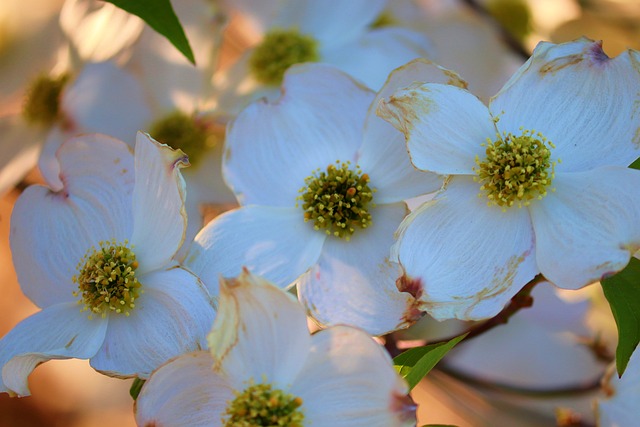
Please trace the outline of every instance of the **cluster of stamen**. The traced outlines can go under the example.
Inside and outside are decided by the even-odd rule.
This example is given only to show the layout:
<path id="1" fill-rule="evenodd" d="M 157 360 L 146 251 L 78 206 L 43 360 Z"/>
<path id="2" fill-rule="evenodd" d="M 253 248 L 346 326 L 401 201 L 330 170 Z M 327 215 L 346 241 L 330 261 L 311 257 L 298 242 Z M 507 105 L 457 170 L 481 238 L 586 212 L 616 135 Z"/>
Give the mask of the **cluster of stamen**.
<path id="1" fill-rule="evenodd" d="M 74 296 L 82 298 L 77 303 L 84 303 L 83 311 L 89 311 L 93 314 L 98 314 L 105 318 L 108 313 L 117 313 L 129 316 L 130 312 L 135 306 L 135 301 L 142 292 L 141 285 L 136 278 L 135 273 L 138 266 L 134 252 L 129 248 L 126 239 L 123 245 L 116 244 L 115 240 L 100 242 L 97 251 L 93 246 L 78 264 L 78 275 L 73 277 L 73 282 L 78 285 L 78 290 L 74 292 Z"/>
<path id="2" fill-rule="evenodd" d="M 303 208 L 305 222 L 313 220 L 314 230 L 324 230 L 325 234 L 349 240 L 356 228 L 368 228 L 372 223 L 371 215 L 368 209 L 376 205 L 372 203 L 374 190 L 369 187 L 369 175 L 362 172 L 358 165 L 353 171 L 350 162 L 342 162 L 336 161 L 336 165 L 330 164 L 325 171 L 317 170 L 305 179 L 305 186 L 298 191 L 303 194 L 297 197 Z"/>
<path id="3" fill-rule="evenodd" d="M 216 138 L 213 129 L 213 125 L 205 120 L 189 114 L 179 111 L 174 111 L 151 125 L 149 133 L 154 139 L 175 149 L 179 149 L 189 156 L 190 163 L 195 166 L 202 158 L 208 149 L 214 146 L 216 142 Z"/>
<path id="4" fill-rule="evenodd" d="M 44 126 L 50 126 L 60 118 L 60 99 L 63 88 L 69 79 L 69 75 L 64 74 L 55 78 L 45 75 L 39 76 L 32 82 L 27 90 L 23 106 L 22 113 L 26 121 L 32 124 Z"/>
<path id="5" fill-rule="evenodd" d="M 485 195 L 488 199 L 488 206 L 497 205 L 505 209 L 514 205 L 519 207 L 528 206 L 535 199 L 542 199 L 547 193 L 547 189 L 553 181 L 556 162 L 551 161 L 551 148 L 555 148 L 552 142 L 547 140 L 541 133 L 530 130 L 524 130 L 520 136 L 505 133 L 495 141 L 487 140 L 486 146 L 486 156 L 481 162 L 477 155 L 475 161 L 478 166 L 474 169 L 478 176 L 473 179 L 481 184 L 479 196 Z"/>
<path id="6" fill-rule="evenodd" d="M 273 389 L 270 384 L 259 384 L 250 386 L 242 392 L 236 392 L 236 397 L 228 405 L 222 417 L 222 426 L 227 427 L 303 427 L 304 415 L 300 408 L 302 404 L 302 399 L 277 389 Z"/>
<path id="7" fill-rule="evenodd" d="M 279 85 L 283 78 L 285 71 L 292 65 L 305 62 L 315 62 L 319 61 L 318 43 L 312 36 L 305 35 L 294 29 L 288 30 L 274 30 L 266 34 L 264 39 L 260 45 L 256 47 L 249 59 L 249 63 L 250 69 L 254 77 L 261 83 L 272 85 Z"/>

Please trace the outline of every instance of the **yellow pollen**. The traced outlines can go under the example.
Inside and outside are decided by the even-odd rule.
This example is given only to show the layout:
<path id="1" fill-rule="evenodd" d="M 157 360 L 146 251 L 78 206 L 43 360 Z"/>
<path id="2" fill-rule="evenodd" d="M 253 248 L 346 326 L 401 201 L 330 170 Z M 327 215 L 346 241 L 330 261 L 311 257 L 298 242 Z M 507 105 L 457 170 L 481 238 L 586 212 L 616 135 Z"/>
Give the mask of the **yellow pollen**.
<path id="1" fill-rule="evenodd" d="M 301 409 L 302 399 L 277 389 L 274 390 L 270 384 L 252 384 L 242 392 L 235 392 L 236 398 L 229 402 L 221 421 L 224 427 L 303 427 L 304 414 Z"/>
<path id="2" fill-rule="evenodd" d="M 130 316 L 130 309 L 135 308 L 135 301 L 143 291 L 140 284 L 135 276 L 135 272 L 138 266 L 134 253 L 125 239 L 124 245 L 119 245 L 114 240 L 100 242 L 97 250 L 93 247 L 89 249 L 78 265 L 78 274 L 71 279 L 78 285 L 78 290 L 73 293 L 75 297 L 80 297 L 78 304 L 84 303 L 83 311 L 87 311 L 104 317 L 111 312 Z"/>
<path id="3" fill-rule="evenodd" d="M 371 189 L 369 185 L 370 180 L 368 174 L 362 172 L 358 166 L 352 171 L 350 162 L 344 162 L 336 161 L 336 165 L 330 164 L 325 171 L 317 170 L 305 179 L 305 186 L 298 190 L 301 194 L 297 199 L 296 207 L 301 202 L 304 213 L 304 222 L 313 221 L 314 229 L 339 238 L 345 238 L 348 242 L 357 228 L 367 228 L 373 223 L 369 209 L 376 206 L 372 201 L 376 189 Z"/>
<path id="4" fill-rule="evenodd" d="M 263 84 L 276 85 L 280 84 L 286 70 L 292 65 L 305 62 L 316 62 L 320 59 L 317 41 L 311 36 L 302 34 L 298 31 L 294 29 L 288 30 L 273 30 L 265 35 L 265 37 L 261 44 L 255 48 L 249 59 L 249 64 L 251 72 L 256 79 Z"/>
<path id="5" fill-rule="evenodd" d="M 554 177 L 555 166 L 558 161 L 551 162 L 551 148 L 555 148 L 552 142 L 547 140 L 541 133 L 530 130 L 524 130 L 520 136 L 505 133 L 495 141 L 487 140 L 485 152 L 486 156 L 482 161 L 476 156 L 477 167 L 473 169 L 478 175 L 473 179 L 480 184 L 480 196 L 485 195 L 488 200 L 488 205 L 498 205 L 504 210 L 514 205 L 520 207 L 527 206 L 535 199 L 542 199 L 547 193 L 547 189 L 551 184 Z"/>

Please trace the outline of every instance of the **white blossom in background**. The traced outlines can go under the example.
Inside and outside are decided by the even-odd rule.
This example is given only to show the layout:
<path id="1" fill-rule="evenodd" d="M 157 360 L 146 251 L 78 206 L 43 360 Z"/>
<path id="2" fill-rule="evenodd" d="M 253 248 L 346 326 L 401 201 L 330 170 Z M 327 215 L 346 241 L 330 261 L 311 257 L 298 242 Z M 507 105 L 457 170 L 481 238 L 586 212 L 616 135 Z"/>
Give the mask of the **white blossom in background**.
<path id="1" fill-rule="evenodd" d="M 640 416 L 640 407 L 637 405 L 640 400 L 640 353 L 637 348 L 633 353 L 629 361 L 626 370 L 620 379 L 615 370 L 615 366 L 611 365 L 608 373 L 603 382 L 603 389 L 605 397 L 598 399 L 596 405 L 596 418 L 598 427 L 621 427 L 632 426 L 636 424 Z"/>
<path id="2" fill-rule="evenodd" d="M 357 426 L 388 427 L 415 426 L 415 405 L 407 395 L 409 387 L 397 374 L 386 351 L 362 331 L 344 326 L 338 326 L 309 335 L 304 309 L 288 294 L 267 281 L 244 270 L 238 278 L 221 279 L 219 310 L 209 338 L 209 350 L 189 353 L 172 360 L 155 371 L 142 389 L 136 404 L 136 420 L 139 426 L 159 425 L 173 427 L 268 425 L 330 427 L 353 427 Z"/>
<path id="3" fill-rule="evenodd" d="M 210 297 L 197 277 L 175 263 L 172 258 L 183 242 L 186 226 L 186 213 L 184 209 L 184 183 L 178 169 L 189 162 L 183 152 L 172 150 L 139 133 L 134 156 L 124 142 L 98 134 L 82 136 L 66 141 L 57 152 L 62 187 L 56 190 L 38 185 L 27 188 L 16 203 L 12 214 L 10 239 L 13 261 L 22 290 L 41 310 L 20 323 L 0 341 L 1 391 L 28 396 L 27 376 L 38 364 L 51 359 L 72 358 L 90 359 L 91 366 L 100 372 L 119 377 L 148 376 L 152 370 L 172 357 L 201 348 L 215 313 Z"/>
<path id="4" fill-rule="evenodd" d="M 348 73 L 374 90 L 380 89 L 389 73 L 395 68 L 415 58 L 431 56 L 431 49 L 427 38 L 420 33 L 401 27 L 372 28 L 385 7 L 387 0 L 339 0 L 318 2 L 313 0 L 236 0 L 223 2 L 230 14 L 237 14 L 250 23 L 248 29 L 258 35 L 253 45 L 231 66 L 216 73 L 214 80 L 218 110 L 232 116 L 249 103 L 263 96 L 276 97 L 284 72 L 293 64 L 308 62 L 320 62 L 333 65 Z"/>
<path id="5" fill-rule="evenodd" d="M 416 171 L 410 164 L 400 133 L 374 114 L 378 100 L 421 76 L 464 85 L 454 72 L 441 69 L 424 60 L 418 60 L 396 70 L 378 96 L 339 70 L 324 64 L 308 64 L 292 67 L 285 77 L 280 99 L 272 102 L 264 100 L 250 104 L 228 127 L 223 167 L 226 179 L 242 206 L 213 220 L 198 234 L 185 262 L 205 283 L 212 294 L 216 294 L 218 276 L 236 276 L 245 267 L 285 288 L 297 281 L 299 296 L 311 316 L 324 325 L 347 324 L 358 326 L 375 335 L 408 326 L 423 314 L 416 307 L 411 283 L 395 283 L 401 275 L 397 265 L 388 260 L 394 232 L 407 212 L 405 199 L 438 190 L 442 183 L 441 177 Z"/>
<path id="6" fill-rule="evenodd" d="M 598 42 L 582 39 L 574 42 L 558 45 L 542 42 L 529 60 L 491 101 L 488 108 L 469 92 L 453 86 L 417 83 L 398 92 L 381 104 L 379 114 L 405 133 L 412 162 L 417 168 L 449 176 L 441 192 L 410 215 L 400 227 L 392 255 L 404 268 L 407 280 L 421 287 L 423 307 L 435 318 L 478 319 L 492 317 L 528 282 L 540 273 L 553 283 L 566 289 L 577 289 L 624 268 L 640 244 L 640 201 L 636 196 L 640 183 L 640 172 L 626 167 L 640 155 L 638 139 L 639 112 L 636 97 L 640 90 L 639 53 L 631 50 L 613 59 L 606 56 Z"/>

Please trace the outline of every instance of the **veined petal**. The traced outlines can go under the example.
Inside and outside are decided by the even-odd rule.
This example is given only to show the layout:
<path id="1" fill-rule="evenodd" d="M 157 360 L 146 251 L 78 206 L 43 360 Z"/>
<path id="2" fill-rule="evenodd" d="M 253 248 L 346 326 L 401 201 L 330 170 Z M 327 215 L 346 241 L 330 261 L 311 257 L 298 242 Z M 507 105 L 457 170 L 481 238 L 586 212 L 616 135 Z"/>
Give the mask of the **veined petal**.
<path id="1" fill-rule="evenodd" d="M 74 302 L 53 305 L 32 315 L 21 322 L 0 340 L 0 368 L 2 372 L 2 381 L 0 381 L 0 392 L 7 392 L 21 396 L 25 396 L 30 394 L 27 382 L 27 377 L 38 364 L 53 359 L 61 359 L 72 358 L 87 359 L 92 357 L 100 347 L 104 339 L 107 323 L 104 319 L 88 319 L 86 312 L 81 312 L 81 307 Z"/>
<path id="2" fill-rule="evenodd" d="M 221 279 L 219 307 L 218 315 L 208 339 L 210 349 L 214 358 L 214 371 L 226 376 L 235 389 L 242 390 L 247 386 L 247 382 L 253 380 L 257 383 L 263 382 L 273 384 L 276 388 L 285 389 L 289 387 L 304 365 L 311 342 L 304 310 L 292 296 L 267 281 L 244 270 L 239 277 L 231 279 Z"/>
<path id="3" fill-rule="evenodd" d="M 326 237 L 324 233 L 314 230 L 313 226 L 304 222 L 302 208 L 273 208 L 261 206 L 246 206 L 221 215 L 209 223 L 196 237 L 186 258 L 186 264 L 205 284 L 212 295 L 218 295 L 218 281 L 221 276 L 232 277 L 241 273 L 244 266 L 253 273 L 264 277 L 281 287 L 288 287 L 317 261 Z"/>
<path id="4" fill-rule="evenodd" d="M 594 42 L 584 38 L 578 41 L 556 45 L 549 43 L 540 43 L 529 60 L 509 81 L 490 103 L 490 110 L 501 119 L 497 125 L 501 132 L 520 134 L 520 127 L 540 132 L 556 146 L 551 155 L 562 160 L 556 170 L 560 172 L 577 172 L 608 165 L 629 166 L 640 154 L 640 110 L 639 106 L 640 80 L 640 53 L 630 50 L 613 59 L 607 57 L 601 47 L 601 42 Z"/>
<path id="5" fill-rule="evenodd" d="M 206 336 L 213 323 L 215 312 L 210 297 L 197 277 L 184 269 L 176 267 L 169 270 L 152 272 L 139 277 L 143 292 L 135 302 L 135 307 L 130 310 L 130 315 L 110 314 L 108 319 L 109 323 L 104 343 L 97 353 L 91 360 L 91 366 L 98 370 L 111 375 L 148 377 L 151 371 L 172 358 L 187 352 L 206 348 Z"/>
<path id="6" fill-rule="evenodd" d="M 154 371 L 142 389 L 135 405 L 136 421 L 140 426 L 209 427 L 216 422 L 221 419 L 229 401 L 234 398 L 233 391 L 225 380 L 212 370 L 213 359 L 209 351 L 197 351 L 177 357 Z"/>
<path id="7" fill-rule="evenodd" d="M 350 242 L 328 236 L 317 264 L 313 266 L 310 272 L 302 277 L 298 284 L 299 297 L 306 307 L 309 315 L 325 326 L 345 324 L 359 327 L 374 335 L 381 335 L 391 331 L 407 327 L 421 317 L 422 313 L 415 308 L 416 299 L 408 293 L 399 291 L 396 286 L 396 280 L 402 275 L 399 266 L 389 261 L 389 252 L 394 240 L 394 232 L 408 212 L 404 202 L 391 205 L 380 206 L 372 211 L 373 225 L 365 230 L 356 230 Z"/>
<path id="8" fill-rule="evenodd" d="M 555 191 L 549 192 L 544 199 L 530 206 L 536 240 L 536 255 L 539 269 L 547 279 L 562 288 L 576 289 L 597 281 L 624 268 L 635 251 L 640 248 L 640 201 L 637 196 L 640 185 L 640 172 L 627 168 L 611 166 L 584 172 L 556 174 L 553 184 Z"/>
<path id="9" fill-rule="evenodd" d="M 294 206 L 298 191 L 305 185 L 304 180 L 319 168 L 323 169 L 337 161 L 356 161 L 356 153 L 362 142 L 363 126 L 367 109 L 373 97 L 373 93 L 360 86 L 349 76 L 332 67 L 319 64 L 305 64 L 290 68 L 285 76 L 280 99 L 273 103 L 259 101 L 246 108 L 228 128 L 224 165 L 225 178 L 238 197 L 242 204 L 256 204 L 287 207 Z"/>
<path id="10" fill-rule="evenodd" d="M 151 119 L 151 113 L 145 99 L 142 87 L 134 77 L 111 62 L 88 63 L 70 87 L 62 94 L 61 107 L 67 117 L 78 130 L 84 132 L 97 132 L 107 134 L 117 138 L 133 146 L 134 136 L 138 130 L 143 129 Z"/>
<path id="11" fill-rule="evenodd" d="M 133 158 L 127 145 L 115 139 L 101 135 L 86 135 L 68 141 L 57 151 L 64 188 L 56 193 L 40 185 L 28 187 L 15 204 L 12 215 L 10 241 L 14 264 L 22 290 L 33 302 L 42 307 L 74 299 L 72 293 L 76 288 L 71 278 L 78 273 L 77 266 L 89 249 L 99 246 L 100 241 L 115 240 L 122 243 L 131 236 L 131 195 L 133 191 Z"/>
<path id="12" fill-rule="evenodd" d="M 362 331 L 344 326 L 337 326 L 312 335 L 311 351 L 304 367 L 290 391 L 294 395 L 302 399 L 305 418 L 313 427 L 355 427 L 364 425 L 374 427 L 396 427 L 415 424 L 415 405 L 409 405 L 410 399 L 406 397 L 409 388 L 392 367 L 390 358 L 380 346 Z"/>
<path id="13" fill-rule="evenodd" d="M 373 186 L 378 190 L 375 196 L 377 203 L 391 203 L 425 194 L 438 190 L 442 185 L 442 177 L 437 175 L 416 170 L 411 163 L 406 148 L 404 135 L 390 124 L 376 115 L 376 109 L 381 100 L 390 96 L 399 89 L 420 81 L 450 84 L 464 88 L 467 84 L 454 72 L 440 67 L 426 59 L 417 59 L 398 68 L 391 73 L 369 108 L 365 124 L 364 137 L 358 162 L 365 171 L 369 171 Z"/>
<path id="14" fill-rule="evenodd" d="M 412 30 L 398 27 L 388 27 L 366 32 L 351 42 L 338 45 L 331 48 L 322 50 L 322 62 L 334 65 L 364 83 L 367 87 L 377 90 L 381 88 L 390 72 L 397 67 L 417 58 L 433 56 L 429 40 L 422 34 Z"/>
<path id="15" fill-rule="evenodd" d="M 487 138 L 495 139 L 496 129 L 488 110 L 478 98 L 461 88 L 449 85 L 415 83 L 407 88 L 397 92 L 386 100 L 382 101 L 378 108 L 378 115 L 404 133 L 412 163 L 419 169 L 442 174 L 474 174 L 475 156 L 484 156 L 483 145 Z"/>
<path id="16" fill-rule="evenodd" d="M 431 201 L 425 203 L 406 218 L 398 230 L 399 240 L 392 250 L 392 259 L 398 258 L 406 273 L 405 282 L 422 291 L 416 293 L 426 311 L 438 320 L 453 318 L 468 320 L 477 320 L 494 316 L 520 289 L 538 273 L 534 251 L 534 238 L 529 214 L 526 209 L 512 208 L 502 212 L 498 206 L 487 206 L 485 199 L 478 197 L 479 186 L 470 177 L 451 177 L 444 189 Z"/>
<path id="17" fill-rule="evenodd" d="M 41 149 L 41 144 L 44 138 L 43 131 L 34 126 L 29 126 L 18 116 L 5 116 L 0 118 L 0 132 L 2 139 L 0 142 L 0 195 L 2 195 L 13 187 L 37 164 L 37 160 Z"/>
<path id="18" fill-rule="evenodd" d="M 179 249 L 185 238 L 187 222 L 187 214 L 185 209 L 186 187 L 179 168 L 189 165 L 187 156 L 180 150 L 175 150 L 154 140 L 147 134 L 139 132 L 136 139 L 135 160 L 135 186 L 133 194 L 133 233 L 131 238 L 140 266 L 141 273 L 155 270 L 165 266 Z"/>
<path id="19" fill-rule="evenodd" d="M 385 8 L 385 0 L 335 0 L 330 2 L 310 0 L 285 0 L 280 3 L 278 15 L 272 24 L 273 27 L 282 28 L 288 28 L 295 27 L 303 33 L 310 34 L 319 41 L 322 46 L 334 46 L 343 44 L 354 39 L 367 30 L 367 28 Z"/>

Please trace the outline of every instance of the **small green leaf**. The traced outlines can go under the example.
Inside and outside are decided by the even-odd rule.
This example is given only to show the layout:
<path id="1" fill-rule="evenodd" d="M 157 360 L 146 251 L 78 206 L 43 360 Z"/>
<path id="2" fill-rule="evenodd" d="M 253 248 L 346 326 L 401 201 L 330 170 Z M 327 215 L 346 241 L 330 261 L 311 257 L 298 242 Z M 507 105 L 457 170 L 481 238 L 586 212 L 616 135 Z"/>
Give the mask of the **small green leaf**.
<path id="1" fill-rule="evenodd" d="M 129 393 L 134 400 L 137 400 L 139 394 L 146 380 L 142 379 L 136 377 L 131 385 Z"/>
<path id="2" fill-rule="evenodd" d="M 413 389 L 442 358 L 457 344 L 468 335 L 464 334 L 444 343 L 438 343 L 411 349 L 401 354 L 394 358 L 394 366 L 401 376 L 408 382 L 410 389 Z"/>
<path id="3" fill-rule="evenodd" d="M 178 18 L 175 13 L 169 0 L 104 0 L 142 19 L 157 32 L 167 38 L 191 63 L 195 65 L 195 58 L 182 26 Z"/>
<path id="4" fill-rule="evenodd" d="M 626 268 L 610 278 L 603 279 L 601 283 L 605 296 L 609 303 L 617 325 L 619 337 L 616 352 L 616 366 L 619 376 L 623 374 L 631 356 L 640 341 L 640 260 L 632 257 Z"/>
<path id="5" fill-rule="evenodd" d="M 629 168 L 631 168 L 635 169 L 640 170 L 640 156 L 639 158 L 634 161 L 634 162 L 629 165 Z"/>

